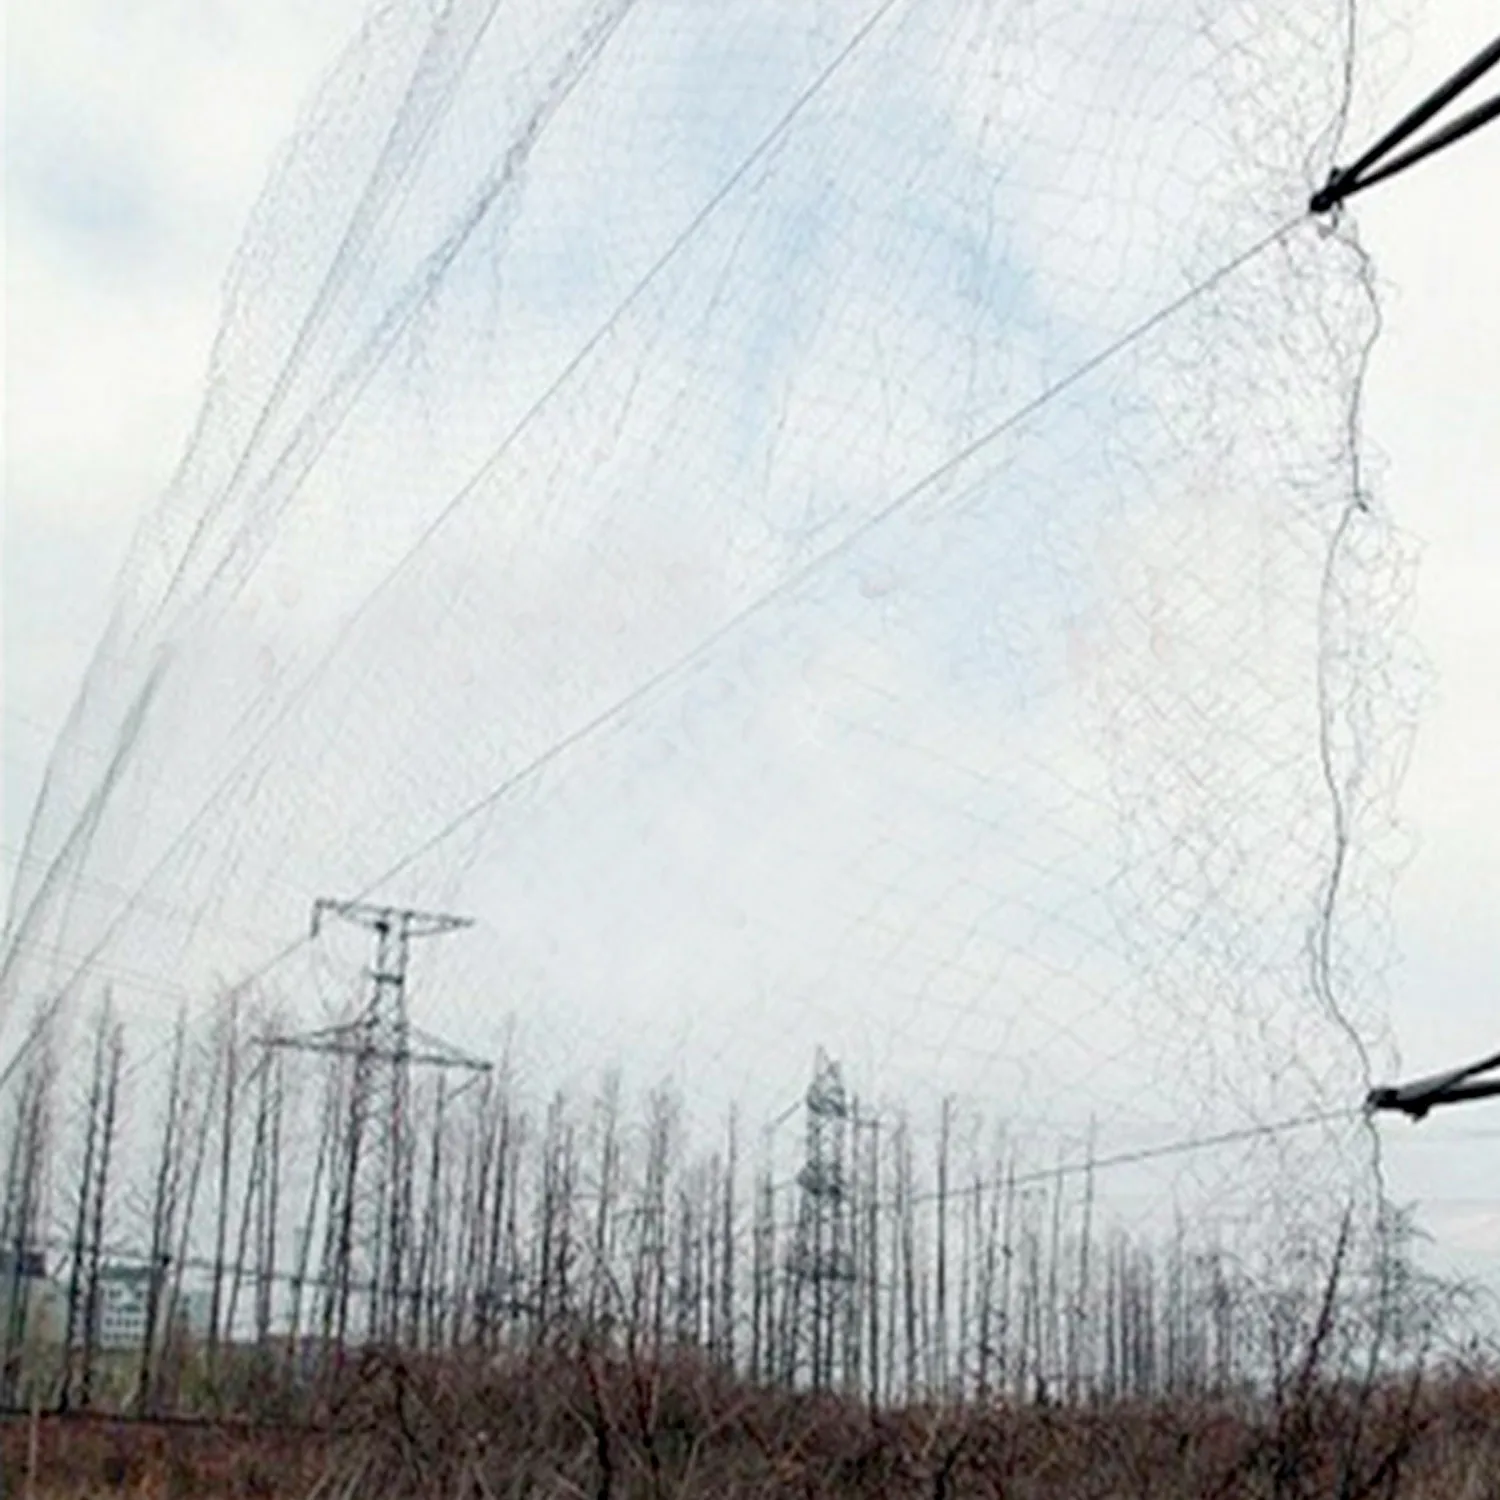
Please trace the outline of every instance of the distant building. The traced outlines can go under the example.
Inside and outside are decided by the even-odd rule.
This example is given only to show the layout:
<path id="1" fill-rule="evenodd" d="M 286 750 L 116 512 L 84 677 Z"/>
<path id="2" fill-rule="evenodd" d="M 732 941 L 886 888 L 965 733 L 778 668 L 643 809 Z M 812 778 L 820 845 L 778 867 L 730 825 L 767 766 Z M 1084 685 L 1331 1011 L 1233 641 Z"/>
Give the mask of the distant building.
<path id="1" fill-rule="evenodd" d="M 18 1271 L 22 1280 L 44 1280 L 47 1274 L 44 1252 L 39 1249 L 21 1249 L 18 1254 L 8 1250 L 0 1254 L 0 1273 L 9 1285 Z"/>
<path id="2" fill-rule="evenodd" d="M 196 1340 L 206 1337 L 208 1331 L 211 1300 L 208 1289 L 184 1287 L 179 1290 L 176 1311 L 176 1319 L 180 1329 Z"/>
<path id="3" fill-rule="evenodd" d="M 19 1252 L 7 1251 L 0 1255 L 0 1315 L 7 1340 L 18 1332 L 28 1341 L 48 1342 L 60 1337 L 64 1298 L 60 1287 L 48 1278 L 44 1252 L 36 1249 L 27 1249 Z"/>
<path id="4" fill-rule="evenodd" d="M 151 1282 L 150 1268 L 139 1265 L 111 1265 L 100 1268 L 97 1343 L 101 1349 L 139 1348 L 145 1341 Z M 174 1320 L 178 1331 L 199 1338 L 206 1332 L 210 1305 L 207 1294 L 199 1289 L 180 1287 L 177 1294 Z M 158 1310 L 158 1319 L 166 1316 L 166 1303 L 171 1291 L 169 1272 L 160 1288 L 161 1305 Z"/>
<path id="5" fill-rule="evenodd" d="M 149 1267 L 112 1265 L 100 1268 L 98 1286 L 98 1325 L 96 1334 L 101 1349 L 139 1348 L 145 1340 L 151 1273 Z"/>

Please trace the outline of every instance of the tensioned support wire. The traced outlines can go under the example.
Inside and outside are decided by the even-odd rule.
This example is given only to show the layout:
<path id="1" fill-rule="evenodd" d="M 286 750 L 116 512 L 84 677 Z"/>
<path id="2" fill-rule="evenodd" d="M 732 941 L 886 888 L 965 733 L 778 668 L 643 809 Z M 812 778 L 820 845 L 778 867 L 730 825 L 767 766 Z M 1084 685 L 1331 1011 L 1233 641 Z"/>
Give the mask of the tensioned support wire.
<path id="1" fill-rule="evenodd" d="M 1238 273 L 1309 220 L 1300 213 L 1270 231 L 1094 352 L 895 495 L 805 563 L 787 573 L 685 651 L 493 785 L 362 887 L 351 899 L 364 901 L 516 790 L 529 783 L 572 750 L 619 721 L 712 655 L 723 643 L 801 587 L 1007 435 Z M 87 970 L 87 957 L 61 986 L 55 999 L 47 1004 L 0 1073 L 0 1090 L 6 1086 L 27 1051 L 44 1030 L 53 1012 Z M 304 932 L 240 977 L 232 988 L 242 989 L 258 981 L 309 944 L 311 936 Z M 100 952 L 113 932 L 113 926 L 92 952 Z"/>
<path id="2" fill-rule="evenodd" d="M 1300 214 L 1282 223 L 1085 359 L 901 491 L 811 559 L 785 575 L 694 644 L 585 722 L 575 727 L 460 810 L 450 820 L 362 887 L 352 899 L 362 902 L 521 786 L 530 782 L 573 749 L 615 723 L 710 656 L 726 640 L 802 586 L 988 448 L 1244 268 L 1308 220 Z M 0 1074 L 2 1091 L 61 1003 L 87 971 L 88 958 L 84 959 L 40 1012 Z M 240 977 L 232 988 L 242 990 L 270 973 L 312 941 L 304 932 Z M 92 953 L 100 952 L 114 931 L 113 925 Z"/>
<path id="3" fill-rule="evenodd" d="M 1342 1108 L 1305 1113 L 1223 1132 L 1185 1137 L 1137 1149 L 1063 1160 L 1054 1165 L 965 1180 L 943 1190 L 927 1189 L 900 1198 L 893 1196 L 876 1197 L 873 1205 L 881 1211 L 936 1203 L 944 1199 L 957 1203 L 997 1191 L 1023 1190 L 1057 1185 L 1070 1178 L 1087 1178 L 1116 1168 L 1141 1165 L 1218 1148 L 1272 1139 L 1310 1128 L 1350 1121 L 1360 1116 L 1357 1109 Z M 328 1277 L 303 1274 L 289 1269 L 267 1271 L 267 1280 L 284 1283 L 296 1281 L 305 1287 L 329 1285 Z M 110 1259 L 127 1263 L 146 1263 L 147 1257 L 120 1244 L 110 1249 Z M 217 1262 L 204 1256 L 187 1256 L 179 1262 L 185 1269 L 213 1270 Z M 46 1239 L 43 1248 L 67 1250 L 69 1242 L 59 1239 Z M 772 1185 L 777 1194 L 799 1186 L 794 1179 Z M 778 1221 L 778 1230 L 791 1229 L 791 1222 Z"/>
<path id="4" fill-rule="evenodd" d="M 802 565 L 783 576 L 688 649 L 495 784 L 368 883 L 354 899 L 363 901 L 582 743 L 616 723 L 705 660 L 728 639 L 797 590 L 983 452 L 1103 366 L 1111 362 L 1284 239 L 1304 220 L 1299 214 L 1261 238 L 1074 367 L 897 494 Z M 252 976 L 257 979 L 303 945 L 305 937 L 283 949 Z"/>
<path id="5" fill-rule="evenodd" d="M 999 1188 L 1026 1188 L 1130 1166 L 1138 1166 L 1233 1145 L 1246 1145 L 1322 1126 L 1357 1121 L 1365 1112 L 1346 1106 L 1297 1114 L 1223 1131 L 1175 1138 L 1161 1143 L 1104 1154 L 1093 1154 L 1061 1160 L 1050 1166 L 973 1179 L 941 1190 L 929 1189 L 911 1194 L 906 1201 L 915 1204 L 933 1203 L 944 1197 L 957 1201 Z M 795 1176 L 774 1184 L 777 1192 L 796 1190 L 800 1184 Z M 771 1127 L 788 1117 L 788 1110 Z M 804 1108 L 800 1099 L 793 1108 Z"/>

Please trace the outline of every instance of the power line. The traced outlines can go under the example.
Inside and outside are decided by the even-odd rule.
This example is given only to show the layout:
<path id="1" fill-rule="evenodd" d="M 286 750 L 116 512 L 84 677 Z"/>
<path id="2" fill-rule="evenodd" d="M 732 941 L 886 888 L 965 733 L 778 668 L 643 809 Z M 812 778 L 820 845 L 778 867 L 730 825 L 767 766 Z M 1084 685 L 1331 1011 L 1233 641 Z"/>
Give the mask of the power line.
<path id="1" fill-rule="evenodd" d="M 1363 1117 L 1365 1110 L 1343 1106 L 1337 1109 L 1314 1111 L 1216 1133 L 1186 1137 L 1156 1145 L 1057 1163 L 1052 1166 L 986 1178 L 972 1179 L 941 1194 L 933 1189 L 910 1195 L 905 1201 L 912 1203 L 936 1202 L 941 1195 L 954 1200 L 1005 1187 L 1029 1187 L 1049 1184 L 1065 1178 L 1083 1176 L 1257 1140 L 1274 1138 L 1323 1124 L 1337 1123 Z M 794 1177 L 773 1184 L 773 1191 L 785 1192 L 799 1185 Z M 897 1206 L 899 1199 L 882 1200 L 879 1206 L 886 1208 Z"/>
<path id="2" fill-rule="evenodd" d="M 893 1211 L 946 1199 L 950 1203 L 990 1191 L 1051 1185 L 1069 1177 L 1086 1176 L 1171 1157 L 1277 1137 L 1321 1125 L 1349 1121 L 1365 1115 L 1363 1109 L 1343 1109 L 1315 1111 L 1227 1131 L 1184 1138 L 1154 1146 L 1065 1162 L 1050 1167 L 968 1181 L 942 1192 L 935 1190 L 859 1199 L 860 1210 Z M 252 1272 L 252 1277 L 278 1283 L 299 1284 L 308 1289 L 332 1288 L 339 1283 L 335 1274 L 261 1269 Z M 150 1259 L 144 1252 L 119 1245 L 108 1247 L 105 1258 L 116 1263 L 145 1264 Z M 187 1270 L 213 1271 L 217 1263 L 211 1257 L 189 1255 L 174 1263 Z M 1448 1195 L 1431 1198 L 1433 1202 L 1490 1202 L 1486 1197 Z M 54 1235 L 43 1237 L 40 1243 L 47 1249 L 67 1250 L 71 1243 Z M 798 1223 L 790 1217 L 773 1221 L 779 1233 L 791 1233 Z M 771 1185 L 774 1193 L 799 1185 L 795 1178 Z M 586 1205 L 599 1200 L 586 1192 L 578 1200 Z"/>
<path id="3" fill-rule="evenodd" d="M 157 916 L 195 928 L 206 927 L 229 936 L 248 937 L 258 943 L 271 940 L 271 934 L 246 928 L 228 927 L 204 919 L 203 913 L 178 904 L 160 901 L 140 902 L 140 889 L 76 871 L 67 878 L 70 885 L 137 902 L 136 909 L 147 915 Z M 25 866 L 47 870 L 54 861 L 9 844 L 0 842 L 0 852 L 15 869 Z"/>
<path id="4" fill-rule="evenodd" d="M 68 951 L 57 945 L 22 940 L 13 945 L 14 951 L 18 951 L 47 964 L 86 964 L 90 975 L 97 974 L 116 979 L 131 989 L 168 998 L 188 999 L 192 993 L 187 987 L 173 982 L 164 976 L 116 962 Z"/>
<path id="5" fill-rule="evenodd" d="M 949 1197 L 969 1196 L 1004 1185 L 1033 1186 L 1073 1176 L 1087 1176 L 1099 1172 L 1256 1140 L 1272 1138 L 1318 1125 L 1350 1120 L 1361 1116 L 1365 1111 L 1347 1107 L 1338 1109 L 1311 1112 L 1278 1120 L 1208 1135 L 1190 1137 L 1152 1147 L 1147 1147 L 1064 1163 L 1003 1178 L 971 1182 L 948 1192 Z M 931 1191 L 913 1196 L 913 1202 L 935 1201 L 939 1194 Z"/>

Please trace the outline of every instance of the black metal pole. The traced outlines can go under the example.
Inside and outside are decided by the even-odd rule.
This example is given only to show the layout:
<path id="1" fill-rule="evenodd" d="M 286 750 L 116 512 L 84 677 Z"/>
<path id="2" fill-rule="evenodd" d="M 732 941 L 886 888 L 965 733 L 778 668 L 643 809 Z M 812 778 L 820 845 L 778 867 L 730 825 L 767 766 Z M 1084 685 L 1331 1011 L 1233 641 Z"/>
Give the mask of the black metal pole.
<path id="1" fill-rule="evenodd" d="M 1474 110 L 1375 173 L 1370 170 L 1500 62 L 1500 35 L 1382 136 L 1350 166 L 1333 169 L 1326 184 L 1310 199 L 1309 211 L 1316 214 L 1329 212 L 1351 194 L 1386 178 L 1473 132 L 1500 114 L 1500 98 Z"/>

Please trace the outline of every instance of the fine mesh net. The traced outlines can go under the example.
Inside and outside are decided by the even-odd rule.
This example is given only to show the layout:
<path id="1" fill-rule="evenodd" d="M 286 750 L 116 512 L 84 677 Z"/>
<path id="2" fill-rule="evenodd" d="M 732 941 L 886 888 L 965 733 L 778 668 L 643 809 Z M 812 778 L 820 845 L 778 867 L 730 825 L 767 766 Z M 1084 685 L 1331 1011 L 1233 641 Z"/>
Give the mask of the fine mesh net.
<path id="1" fill-rule="evenodd" d="M 881 1287 L 902 1207 L 942 1192 L 944 1229 L 977 1255 L 1003 1207 L 1008 1246 L 1075 1269 L 1093 1223 L 1153 1236 L 1179 1274 L 1210 1244 L 1245 1265 L 1379 1196 L 1356 1108 L 1380 1058 L 1386 843 L 1407 698 L 1398 632 L 1406 556 L 1358 470 L 1359 380 L 1377 319 L 1358 245 L 1301 217 L 1309 186 L 1326 174 L 1346 112 L 1349 17 L 1341 3 L 832 3 L 451 3 L 378 6 L 306 112 L 258 205 L 230 275 L 200 416 L 175 478 L 139 528 L 108 627 L 53 758 L 11 897 L 0 1059 L 20 1059 L 41 1007 L 64 1027 L 107 986 L 138 1034 L 135 1108 L 143 1137 L 176 1004 L 205 1019 L 230 990 L 300 1032 L 354 1013 L 370 934 L 334 921 L 306 940 L 309 905 L 322 895 L 467 915 L 474 926 L 413 946 L 412 1022 L 506 1065 L 504 1090 L 530 1102 L 529 1193 L 601 1147 L 598 1080 L 619 1067 L 631 1098 L 666 1080 L 625 1156 L 650 1202 L 652 1140 L 699 1183 L 699 1233 L 725 1213 L 792 1237 L 823 1209 L 807 1163 L 833 1150 L 894 1227 L 858 1251 Z M 325 1064 L 286 1054 L 284 1204 L 318 1201 Z M 886 1389 L 984 1378 L 928 1326 L 920 1368 L 891 1352 Z M 770 1207 L 721 1187 L 730 1103 Z M 433 1178 L 432 1215 L 465 1193 L 454 1163 Z M 1057 1365 L 1066 1333 L 1036 1325 L 1034 1363 Z M 824 1104 L 793 1119 L 819 1048 Z M 411 1109 L 430 1128 L 438 1086 L 423 1076 Z M 195 1105 L 211 1123 L 217 1076 L 205 1067 Z"/>

